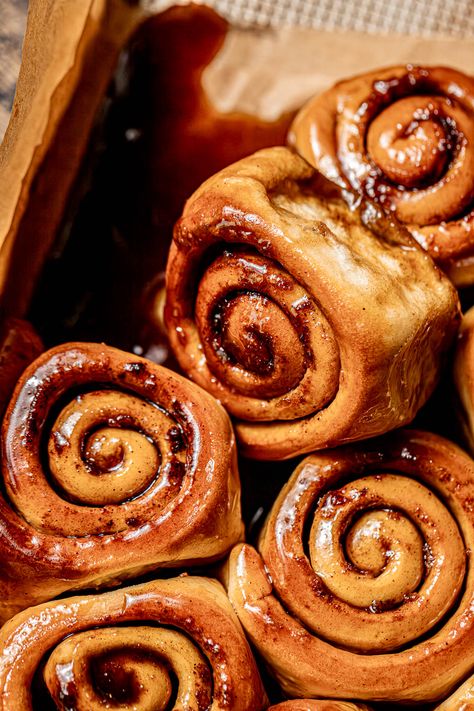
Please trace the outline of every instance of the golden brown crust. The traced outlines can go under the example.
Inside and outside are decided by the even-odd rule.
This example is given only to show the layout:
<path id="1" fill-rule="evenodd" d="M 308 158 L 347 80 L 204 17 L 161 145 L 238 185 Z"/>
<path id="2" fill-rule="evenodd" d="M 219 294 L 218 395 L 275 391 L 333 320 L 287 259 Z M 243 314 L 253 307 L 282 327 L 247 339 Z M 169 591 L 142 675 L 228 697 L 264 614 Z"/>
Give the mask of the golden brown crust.
<path id="1" fill-rule="evenodd" d="M 241 628 L 220 584 L 205 578 L 186 576 L 162 581 L 156 581 L 99 595 L 73 597 L 31 608 L 17 615 L 4 626 L 0 633 L 0 711 L 26 711 L 32 707 L 31 683 L 46 654 L 47 658 L 43 674 L 46 685 L 58 708 L 91 711 L 104 708 L 106 702 L 115 708 L 165 708 L 172 694 L 176 694 L 175 707 L 217 711 L 260 711 L 266 707 L 266 698 L 256 665 Z"/>
<path id="2" fill-rule="evenodd" d="M 4 620 L 19 610 L 70 589 L 115 582 L 155 567 L 170 567 L 220 558 L 242 535 L 243 527 L 240 516 L 240 492 L 232 427 L 226 413 L 208 394 L 179 376 L 144 359 L 103 345 L 76 343 L 56 347 L 36 360 L 21 377 L 5 416 L 2 433 L 2 464 L 6 497 L 0 499 L 0 616 Z"/>
<path id="3" fill-rule="evenodd" d="M 195 381 L 216 396 L 237 419 L 236 431 L 245 454 L 258 458 L 281 458 L 380 434 L 410 421 L 435 387 L 442 355 L 459 323 L 456 291 L 405 231 L 387 220 L 370 204 L 348 207 L 337 188 L 318 176 L 308 164 L 284 147 L 263 150 L 221 171 L 201 186 L 188 202 L 176 229 L 167 269 L 167 302 L 165 312 L 170 340 L 182 368 Z"/>
<path id="4" fill-rule="evenodd" d="M 372 442 L 309 456 L 297 468 L 272 509 L 256 550 L 248 545 L 238 545 L 231 554 L 226 581 L 229 596 L 246 631 L 286 693 L 291 696 L 407 702 L 434 701 L 445 697 L 474 667 L 474 572 L 466 560 L 474 542 L 474 462 L 453 444 L 431 433 L 403 431 Z"/>
<path id="5" fill-rule="evenodd" d="M 447 67 L 423 67 L 408 65 L 376 70 L 342 81 L 308 102 L 296 117 L 289 134 L 289 141 L 301 155 L 330 179 L 341 185 L 347 185 L 375 200 L 405 224 L 418 241 L 461 287 L 474 281 L 474 78 Z"/>

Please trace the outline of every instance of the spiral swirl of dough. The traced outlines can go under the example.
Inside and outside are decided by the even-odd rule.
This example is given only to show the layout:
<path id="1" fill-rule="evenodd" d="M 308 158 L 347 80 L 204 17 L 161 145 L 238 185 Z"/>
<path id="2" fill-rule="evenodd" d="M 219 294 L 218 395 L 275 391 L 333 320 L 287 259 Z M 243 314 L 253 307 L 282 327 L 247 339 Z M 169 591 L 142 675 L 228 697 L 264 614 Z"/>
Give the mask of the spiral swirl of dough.
<path id="1" fill-rule="evenodd" d="M 244 419 L 266 420 L 302 417 L 322 408 L 334 397 L 339 379 L 339 352 L 331 327 L 315 300 L 294 278 L 270 259 L 252 252 L 226 251 L 211 264 L 201 278 L 196 300 L 196 322 L 208 365 L 225 392 L 225 403 L 233 414 Z"/>
<path id="2" fill-rule="evenodd" d="M 237 420 L 236 431 L 243 451 L 254 458 L 278 459 L 380 434 L 411 420 L 432 389 L 439 372 L 440 359 L 458 324 L 457 297 L 451 284 L 439 272 L 406 231 L 390 222 L 372 204 L 348 205 L 339 191 L 286 147 L 263 150 L 214 175 L 191 197 L 175 230 L 167 268 L 165 319 L 171 344 L 184 372 L 216 397 Z"/>
<path id="3" fill-rule="evenodd" d="M 434 434 L 407 431 L 362 445 L 309 456 L 297 468 L 272 509 L 258 543 L 259 554 L 249 546 L 241 546 L 233 551 L 229 568 L 229 595 L 245 628 L 285 691 L 293 696 L 396 701 L 434 701 L 444 696 L 471 670 L 474 662 L 474 572 L 467 564 L 468 553 L 474 542 L 474 462 L 454 445 Z"/>
<path id="4" fill-rule="evenodd" d="M 474 79 L 456 70 L 442 67 L 424 67 L 408 65 L 373 71 L 338 83 L 332 88 L 308 102 L 297 116 L 290 131 L 289 140 L 304 157 L 330 179 L 364 194 L 374 200 L 404 223 L 419 242 L 460 286 L 473 283 L 474 274 Z"/>
<path id="5" fill-rule="evenodd" d="M 134 709 L 138 711 L 166 711 L 188 709 L 199 711 L 260 711 L 266 707 L 266 698 L 256 665 L 242 631 L 222 588 L 216 581 L 197 577 L 181 577 L 158 581 L 99 595 L 76 597 L 40 605 L 20 613 L 5 625 L 0 634 L 0 655 L 1 711 L 27 711 L 33 708 L 43 708 L 46 694 L 60 710 L 93 711 L 106 708 Z"/>
<path id="6" fill-rule="evenodd" d="M 2 437 L 5 498 L 0 500 L 0 547 L 3 562 L 0 580 L 2 617 L 69 589 L 117 581 L 155 567 L 184 565 L 221 557 L 242 534 L 234 438 L 227 414 L 211 397 L 179 376 L 144 359 L 99 344 L 67 344 L 51 350 L 35 361 L 20 379 L 5 416 Z"/>

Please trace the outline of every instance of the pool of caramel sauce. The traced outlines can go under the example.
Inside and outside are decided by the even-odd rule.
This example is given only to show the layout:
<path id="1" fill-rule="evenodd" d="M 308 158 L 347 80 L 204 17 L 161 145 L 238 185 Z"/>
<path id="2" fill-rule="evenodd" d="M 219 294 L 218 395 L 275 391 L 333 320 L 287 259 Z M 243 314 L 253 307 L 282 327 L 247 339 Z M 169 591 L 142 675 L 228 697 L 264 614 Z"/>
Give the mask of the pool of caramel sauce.
<path id="1" fill-rule="evenodd" d="M 95 126 L 58 236 L 38 283 L 28 316 L 48 346 L 74 340 L 99 341 L 139 354 L 179 371 L 165 337 L 151 320 L 151 295 L 162 281 L 174 223 L 180 215 L 186 199 L 206 178 L 227 165 L 263 147 L 283 144 L 293 115 L 285 115 L 275 122 L 265 122 L 252 115 L 218 113 L 208 100 L 201 85 L 201 74 L 223 46 L 228 24 L 204 6 L 173 8 L 144 22 L 120 56 L 118 67 L 96 119 Z M 241 460 L 242 500 L 249 541 L 254 543 L 266 513 L 296 465 L 296 460 L 278 463 Z M 435 396 L 436 407 L 425 408 L 418 419 L 420 425 L 456 438 L 456 433 L 446 432 L 446 405 L 451 393 L 444 384 Z M 37 702 L 42 709 L 53 708 L 41 683 L 36 679 Z M 263 672 L 265 684 L 273 702 L 282 699 L 277 687 Z M 442 427 L 436 413 L 444 413 Z"/>
<path id="2" fill-rule="evenodd" d="M 147 328 L 147 289 L 164 270 L 174 223 L 180 215 L 186 199 L 207 178 L 225 166 L 261 148 L 282 143 L 293 116 L 289 114 L 274 122 L 265 122 L 253 116 L 240 114 L 221 114 L 211 105 L 201 86 L 201 75 L 222 46 L 227 30 L 227 23 L 206 7 L 189 6 L 173 8 L 148 20 L 141 26 L 122 53 L 117 70 L 99 113 L 89 147 L 56 244 L 44 269 L 34 298 L 30 315 L 49 345 L 76 337 L 99 340 L 130 350 L 146 351 L 154 345 L 161 345 Z"/>
<path id="3" fill-rule="evenodd" d="M 174 223 L 181 214 L 185 201 L 204 180 L 227 165 L 261 148 L 283 143 L 294 114 L 286 114 L 274 122 L 265 122 L 252 115 L 219 113 L 210 103 L 201 85 L 201 74 L 222 47 L 227 31 L 227 22 L 203 6 L 174 7 L 146 21 L 138 30 L 122 53 L 117 70 L 98 114 L 89 146 L 55 245 L 44 267 L 33 299 L 29 317 L 48 346 L 75 340 L 103 342 L 150 358 L 156 362 L 178 370 L 166 339 L 151 319 L 151 296 L 162 281 Z M 293 469 L 294 463 L 258 465 L 259 475 L 252 476 L 253 464 L 247 460 L 241 467 L 243 478 L 248 471 L 249 486 L 244 488 L 244 504 L 247 521 L 257 522 Z"/>

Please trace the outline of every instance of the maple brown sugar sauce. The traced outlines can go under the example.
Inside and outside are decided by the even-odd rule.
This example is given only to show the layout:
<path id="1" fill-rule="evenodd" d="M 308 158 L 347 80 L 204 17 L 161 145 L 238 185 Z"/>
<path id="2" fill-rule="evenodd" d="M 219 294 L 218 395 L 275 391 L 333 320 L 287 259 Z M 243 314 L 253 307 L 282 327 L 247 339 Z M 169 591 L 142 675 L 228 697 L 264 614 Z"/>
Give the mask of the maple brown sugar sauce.
<path id="1" fill-rule="evenodd" d="M 204 180 L 227 165 L 263 147 L 282 144 L 293 115 L 288 114 L 275 122 L 265 122 L 251 115 L 219 113 L 210 103 L 201 85 L 202 73 L 222 47 L 227 31 L 227 23 L 206 7 L 173 8 L 146 21 L 138 30 L 120 56 L 118 68 L 99 112 L 89 146 L 54 249 L 45 267 L 34 298 L 30 316 L 49 345 L 73 339 L 98 340 L 146 355 L 159 362 L 166 362 L 166 344 L 155 327 L 150 329 L 147 297 L 164 271 L 174 224 L 182 212 L 185 201 Z"/>

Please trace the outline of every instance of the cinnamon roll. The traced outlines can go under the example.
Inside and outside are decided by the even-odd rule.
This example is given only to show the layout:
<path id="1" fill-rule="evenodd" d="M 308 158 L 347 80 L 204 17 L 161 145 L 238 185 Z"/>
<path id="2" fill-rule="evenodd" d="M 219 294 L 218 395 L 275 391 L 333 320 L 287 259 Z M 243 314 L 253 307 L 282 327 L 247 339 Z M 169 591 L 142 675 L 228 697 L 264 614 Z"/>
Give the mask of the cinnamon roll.
<path id="1" fill-rule="evenodd" d="M 8 407 L 2 427 L 2 465 L 4 494 L 0 499 L 0 617 L 3 621 L 19 610 L 70 589 L 112 584 L 155 568 L 188 565 L 220 558 L 242 537 L 239 484 L 233 431 L 226 413 L 211 396 L 179 376 L 146 360 L 104 345 L 75 343 L 59 346 L 42 355 L 22 375 Z"/>
<path id="2" fill-rule="evenodd" d="M 107 708 L 166 711 L 188 709 L 199 711 L 260 711 L 266 708 L 266 698 L 256 665 L 241 628 L 220 584 L 210 579 L 186 576 L 162 581 L 157 581 L 104 594 L 69 598 L 31 608 L 17 615 L 4 626 L 0 633 L 0 711 L 24 711 L 54 706 L 60 710 L 94 711 Z"/>
<path id="3" fill-rule="evenodd" d="M 288 696 L 408 702 L 429 702 L 444 698 L 474 667 L 474 571 L 467 558 L 474 545 L 474 462 L 456 446 L 434 434 L 403 430 L 379 440 L 309 456 L 297 468 L 272 509 L 259 541 L 259 553 L 249 545 L 238 545 L 231 554 L 226 580 L 229 596 L 246 631 Z"/>
<path id="4" fill-rule="evenodd" d="M 343 81 L 309 101 L 298 114 L 290 130 L 289 141 L 308 161 L 329 178 L 342 186 L 347 186 L 375 200 L 405 224 L 413 235 L 459 286 L 474 283 L 474 78 L 447 67 L 426 67 L 407 65 L 372 71 Z"/>
<path id="5" fill-rule="evenodd" d="M 347 206 L 337 188 L 317 174 L 305 161 L 284 146 L 260 151 L 213 176 L 191 197 L 175 229 L 167 270 L 167 300 L 164 312 L 171 344 L 184 372 L 220 400 L 236 420 L 237 434 L 245 454 L 260 459 L 282 458 L 380 434 L 410 421 L 432 391 L 439 374 L 441 360 L 458 326 L 458 301 L 454 288 L 404 230 L 395 225 L 370 204 Z"/>

